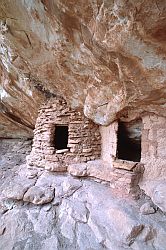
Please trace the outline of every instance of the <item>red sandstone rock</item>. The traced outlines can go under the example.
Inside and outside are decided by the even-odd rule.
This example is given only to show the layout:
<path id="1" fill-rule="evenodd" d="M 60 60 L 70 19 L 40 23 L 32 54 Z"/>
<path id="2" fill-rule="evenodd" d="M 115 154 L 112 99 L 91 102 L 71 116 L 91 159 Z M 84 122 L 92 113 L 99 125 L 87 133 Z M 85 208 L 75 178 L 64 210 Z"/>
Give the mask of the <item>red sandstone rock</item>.
<path id="1" fill-rule="evenodd" d="M 0 67 L 1 75 L 0 93 L 1 99 L 1 110 L 0 119 L 2 126 L 0 136 L 32 136 L 32 129 L 34 128 L 38 107 L 48 97 L 60 94 L 65 97 L 72 107 L 84 107 L 85 114 L 99 124 L 109 124 L 118 117 L 130 120 L 144 112 L 149 112 L 165 116 L 165 39 L 165 1 L 154 2 L 150 1 L 129 1 L 121 0 L 101 2 L 88 0 L 84 1 L 66 1 L 58 0 L 27 2 L 12 2 L 8 0 L 1 0 L 1 24 L 0 28 L 1 52 L 1 63 Z"/>

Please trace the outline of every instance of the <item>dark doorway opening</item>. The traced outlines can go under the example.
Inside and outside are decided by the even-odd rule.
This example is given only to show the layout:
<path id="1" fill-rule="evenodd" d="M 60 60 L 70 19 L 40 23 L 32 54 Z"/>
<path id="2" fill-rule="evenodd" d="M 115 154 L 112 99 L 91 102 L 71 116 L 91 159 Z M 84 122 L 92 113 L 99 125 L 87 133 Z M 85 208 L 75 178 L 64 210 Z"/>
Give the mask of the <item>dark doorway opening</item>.
<path id="1" fill-rule="evenodd" d="M 118 125 L 118 133 L 117 138 L 118 136 L 117 153 L 117 158 L 119 159 L 132 161 L 136 162 L 140 162 L 141 156 L 141 144 L 142 124 L 142 120 L 140 119 L 129 122 L 122 122 L 120 121 Z"/>
<path id="2" fill-rule="evenodd" d="M 67 149 L 68 139 L 68 126 L 66 126 L 56 125 L 55 130 L 55 138 L 54 143 L 55 149 L 59 149 L 57 150 L 63 149 Z"/>

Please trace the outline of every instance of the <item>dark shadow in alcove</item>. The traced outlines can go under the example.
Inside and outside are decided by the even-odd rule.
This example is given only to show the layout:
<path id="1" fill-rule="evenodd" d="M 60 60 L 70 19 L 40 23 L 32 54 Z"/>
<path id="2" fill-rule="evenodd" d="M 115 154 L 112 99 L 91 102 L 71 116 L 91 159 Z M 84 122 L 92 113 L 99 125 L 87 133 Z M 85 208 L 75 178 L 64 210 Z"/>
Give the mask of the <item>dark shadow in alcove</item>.
<path id="1" fill-rule="evenodd" d="M 119 121 L 118 125 L 118 129 L 117 140 L 118 138 L 117 147 L 117 158 L 119 159 L 137 162 L 140 162 L 141 156 L 141 144 L 142 124 L 142 120 L 140 119 L 135 120 L 130 122 L 123 122 Z"/>
<path id="2" fill-rule="evenodd" d="M 55 148 L 56 149 L 60 150 L 61 149 L 67 149 L 68 139 L 68 126 L 64 125 L 66 126 L 62 125 L 63 126 L 59 125 L 56 125 L 55 130 L 54 144 Z"/>

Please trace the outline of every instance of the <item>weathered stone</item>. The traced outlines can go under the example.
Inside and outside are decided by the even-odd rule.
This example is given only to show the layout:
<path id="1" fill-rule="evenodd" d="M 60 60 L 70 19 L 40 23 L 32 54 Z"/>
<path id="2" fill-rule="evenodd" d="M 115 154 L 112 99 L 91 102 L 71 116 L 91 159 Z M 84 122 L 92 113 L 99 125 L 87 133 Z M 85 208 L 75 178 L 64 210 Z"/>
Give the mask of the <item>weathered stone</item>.
<path id="1" fill-rule="evenodd" d="M 62 172 L 66 171 L 67 167 L 64 163 L 58 162 L 53 162 L 55 163 L 49 162 L 44 162 L 44 165 L 46 170 L 54 172 L 54 171 L 57 172 Z"/>
<path id="2" fill-rule="evenodd" d="M 165 143 L 164 134 L 166 135 L 165 119 L 164 117 L 160 117 L 156 115 L 146 115 L 148 116 L 143 116 L 143 132 L 148 130 L 148 134 L 153 135 L 149 140 L 144 132 L 142 135 L 142 144 L 141 161 L 144 165 L 144 172 L 142 180 L 140 184 L 141 188 L 145 190 L 146 194 L 150 196 L 155 204 L 165 211 L 164 198 L 165 196 L 164 191 L 165 187 L 161 188 L 159 184 L 164 185 L 165 182 L 166 170 L 165 166 L 166 162 L 165 157 L 165 150 L 166 146 Z M 156 191 L 154 191 L 155 187 L 156 185 Z M 158 189 L 159 186 L 159 191 Z M 158 204 L 161 203 L 160 205 Z"/>
<path id="3" fill-rule="evenodd" d="M 129 170 L 129 171 L 134 170 L 132 169 L 136 166 L 136 162 L 127 161 L 121 160 L 117 160 L 113 162 L 113 167 L 118 169 L 122 169 Z"/>
<path id="4" fill-rule="evenodd" d="M 156 211 L 153 205 L 148 202 L 144 203 L 140 208 L 140 212 L 145 215 L 152 214 L 154 214 Z"/>
<path id="5" fill-rule="evenodd" d="M 0 223 L 0 236 L 4 234 L 6 228 L 4 224 Z"/>
<path id="6" fill-rule="evenodd" d="M 56 4 L 54 0 L 49 3 L 45 1 L 29 3 L 19 1 L 15 4 L 8 1 L 2 0 L 1 7 L 1 45 L 1 106 L 3 111 L 0 116 L 2 127 L 0 136 L 32 136 L 32 130 L 36 121 L 38 107 L 47 97 L 58 95 L 58 89 L 72 107 L 84 107 L 84 111 L 88 117 L 101 124 L 109 124 L 118 116 L 124 116 L 130 119 L 137 116 L 142 112 L 147 111 L 165 116 L 165 91 L 164 87 L 165 75 L 165 44 L 164 27 L 165 2 L 155 5 L 151 2 L 145 2 L 139 1 L 130 3 L 122 0 L 108 3 L 93 3 L 87 0 L 83 3 L 75 0 L 72 4 L 76 7 L 73 11 L 70 1 L 64 2 L 60 0 Z M 134 31 L 131 27 L 137 27 Z M 134 14 L 137 9 L 137 15 Z"/>
<path id="7" fill-rule="evenodd" d="M 27 192 L 24 195 L 23 200 L 28 202 L 32 202 L 31 203 L 39 205 L 48 203 L 52 201 L 54 197 L 54 190 L 50 188 L 46 187 L 42 187 L 34 186 L 30 188 L 29 188 Z"/>
<path id="8" fill-rule="evenodd" d="M 165 1 L 131 1 L 118 0 L 112 1 L 93 1 L 89 0 L 81 1 L 44 0 L 40 1 L 17 1 L 1 0 L 0 13 L 0 111 L 0 137 L 25 138 L 33 137 L 32 131 L 34 127 L 39 106 L 51 97 L 60 99 L 59 93 L 66 99 L 68 107 L 63 99 L 57 111 L 58 102 L 54 103 L 50 102 L 39 110 L 39 119 L 34 133 L 35 137 L 31 155 L 27 159 L 28 165 L 52 171 L 66 171 L 69 164 L 89 161 L 101 158 L 100 162 L 86 163 L 86 167 L 76 165 L 68 168 L 72 175 L 87 176 L 106 182 L 122 195 L 127 194 L 136 195 L 140 185 L 145 192 L 162 211 L 166 211 L 165 177 L 166 173 L 166 142 L 165 138 L 166 132 L 165 123 L 166 112 L 165 105 L 166 101 L 165 82 L 166 77 L 165 68 L 166 63 L 165 56 Z M 47 226 L 46 217 L 42 209 L 30 214 L 25 211 L 15 208 L 15 201 L 10 205 L 11 211 L 3 215 L 4 219 L 8 223 L 7 230 L 1 236 L 0 248 L 5 249 L 7 241 L 9 249 L 43 249 L 47 247 L 64 248 L 121 249 L 127 248 L 138 249 L 165 249 L 164 220 L 161 227 L 149 225 L 148 218 L 145 224 L 141 222 L 142 218 L 137 219 L 138 211 L 131 215 L 132 207 L 125 207 L 124 200 L 122 204 L 125 208 L 121 214 L 120 205 L 112 207 L 111 219 L 107 225 L 108 215 L 104 219 L 113 203 L 109 203 L 110 190 L 102 189 L 103 193 L 97 192 L 97 199 L 94 194 L 97 190 L 89 191 L 91 187 L 84 181 L 87 192 L 82 192 L 83 198 L 79 197 L 90 212 L 82 212 L 91 217 L 86 221 L 84 215 L 72 217 L 71 213 L 65 213 L 57 228 Z M 133 163 L 116 165 L 118 121 L 130 121 L 142 117 L 141 164 L 133 167 Z M 9 153 L 7 165 L 11 171 L 5 172 L 4 168 L 6 159 L 0 156 L 0 198 L 20 200 L 26 191 L 36 180 L 40 176 L 32 172 L 24 174 L 22 169 L 18 179 L 11 169 L 14 161 L 17 166 L 23 161 L 23 157 L 14 160 Z M 57 122 L 62 124 L 71 123 L 69 143 L 69 152 L 64 152 L 56 158 L 52 135 L 54 131 L 53 125 Z M 58 184 L 60 198 L 77 194 L 77 189 L 68 184 Z M 98 126 L 86 119 L 80 110 L 84 110 L 84 114 L 96 123 L 110 126 L 101 128 L 102 144 L 100 149 L 100 133 L 95 131 Z M 152 210 L 145 204 L 142 208 L 143 212 Z M 88 245 L 88 236 L 97 244 Z M 88 233 L 80 231 L 82 222 Z M 25 149 L 20 147 L 19 154 L 27 153 Z M 101 198 L 105 197 L 109 205 L 103 204 Z M 81 235 L 85 238 L 85 247 L 81 239 Z M 89 200 L 96 201 L 96 208 Z M 160 224 L 159 215 L 154 219 Z M 68 204 L 67 208 L 71 211 L 72 204 Z M 40 214 L 39 219 L 35 220 L 36 214 Z M 44 232 L 40 235 L 40 225 Z M 115 213 L 120 219 L 114 218 Z M 143 176 L 143 167 L 143 163 L 145 171 Z M 52 208 L 47 213 L 51 214 Z M 18 151 L 14 147 L 13 152 Z M 121 235 L 121 228 L 124 229 Z M 55 111 L 56 116 L 52 115 Z M 105 192 L 109 195 L 104 196 Z"/>
<path id="9" fill-rule="evenodd" d="M 155 186 L 153 190 L 153 192 L 151 196 L 151 197 L 153 201 L 162 211 L 166 212 L 166 182 L 161 182 L 161 183 Z"/>
<path id="10" fill-rule="evenodd" d="M 1 170 L 7 166 L 10 167 L 10 165 L 12 166 L 24 164 L 26 161 L 26 155 L 28 155 L 30 153 L 31 149 L 32 140 L 18 139 L 6 139 L 0 138 L 0 164 Z"/>
<path id="11" fill-rule="evenodd" d="M 23 186 L 22 184 L 13 182 L 14 183 L 9 183 L 9 185 L 4 189 L 3 194 L 4 194 L 6 198 L 14 200 L 22 200 L 24 195 L 28 188 L 28 186 L 27 185 Z"/>
<path id="12" fill-rule="evenodd" d="M 39 249 L 46 250 L 47 248 L 54 249 L 83 249 L 88 248 L 101 250 L 106 249 L 136 249 L 165 249 L 166 229 L 165 216 L 158 210 L 153 216 L 143 216 L 139 213 L 138 206 L 139 204 L 128 199 L 121 199 L 114 194 L 106 182 L 96 182 L 86 179 L 79 180 L 67 175 L 59 175 L 44 171 L 38 175 L 35 186 L 31 187 L 24 196 L 29 192 L 29 194 L 27 198 L 28 202 L 33 202 L 39 206 L 25 202 L 14 202 L 2 196 L 2 192 L 8 185 L 10 179 L 13 184 L 19 179 L 21 184 L 31 181 L 26 177 L 26 165 L 21 167 L 14 167 L 10 169 L 6 169 L 7 178 L 0 179 L 0 205 L 2 202 L 7 209 L 7 213 L 1 214 L 0 227 L 0 248 L 5 250 L 14 248 Z M 147 201 L 142 198 L 140 199 L 141 205 Z M 41 203 L 49 202 L 43 205 Z M 55 195 L 53 190 L 55 187 Z"/>
<path id="13" fill-rule="evenodd" d="M 69 149 L 62 149 L 60 150 L 56 150 L 56 154 L 59 154 L 64 153 L 69 151 Z"/>
<path id="14" fill-rule="evenodd" d="M 26 175 L 28 179 L 32 179 L 36 177 L 37 177 L 38 173 L 38 170 L 36 169 L 30 169 L 27 173 Z"/>
<path id="15" fill-rule="evenodd" d="M 32 150 L 30 155 L 27 159 L 27 163 L 31 166 L 43 167 L 47 170 L 54 171 L 65 171 L 68 164 L 96 159 L 100 157 L 101 147 L 101 138 L 99 128 L 99 126 L 95 124 L 84 116 L 83 112 L 74 110 L 68 107 L 65 101 L 62 102 L 62 98 L 53 98 L 48 101 L 40 108 L 38 117 L 36 123 L 35 130 L 42 133 L 35 133 Z M 55 143 L 56 126 L 61 126 L 63 125 L 68 126 L 67 139 L 68 145 L 65 145 L 63 149 L 56 149 L 54 145 Z M 68 112 L 66 117 L 64 118 L 63 111 Z M 51 124 L 48 128 L 46 121 Z M 46 108 L 54 105 L 54 108 Z M 43 113 L 40 113 L 41 109 Z M 79 120 L 81 117 L 81 121 Z M 76 135 L 77 137 L 73 136 Z"/>
<path id="16" fill-rule="evenodd" d="M 85 153 L 91 153 L 92 152 L 92 148 L 83 148 L 82 152 Z"/>
<path id="17" fill-rule="evenodd" d="M 85 163 L 80 163 L 78 164 L 70 164 L 68 167 L 68 171 L 71 175 L 76 176 L 87 176 L 87 164 Z"/>
<path id="18" fill-rule="evenodd" d="M 58 162 L 59 160 L 57 156 L 58 155 L 45 155 L 45 159 L 51 162 Z"/>
<path id="19" fill-rule="evenodd" d="M 62 184 L 63 193 L 63 197 L 68 197 L 70 196 L 83 185 L 82 184 L 78 179 L 70 178 L 69 178 L 65 180 L 64 181 Z"/>

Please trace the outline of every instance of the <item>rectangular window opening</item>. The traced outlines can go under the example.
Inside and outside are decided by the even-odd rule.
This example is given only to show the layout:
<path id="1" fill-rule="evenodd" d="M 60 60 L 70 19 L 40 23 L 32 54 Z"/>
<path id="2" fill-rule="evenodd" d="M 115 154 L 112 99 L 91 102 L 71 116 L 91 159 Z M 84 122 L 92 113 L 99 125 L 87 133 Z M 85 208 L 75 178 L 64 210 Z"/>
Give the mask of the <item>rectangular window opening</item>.
<path id="1" fill-rule="evenodd" d="M 141 158 L 141 145 L 142 125 L 142 120 L 140 119 L 135 120 L 130 122 L 123 122 L 119 121 L 118 125 L 117 144 L 117 158 L 119 159 L 137 162 L 140 162 Z"/>
<path id="2" fill-rule="evenodd" d="M 63 149 L 67 149 L 68 139 L 68 126 L 66 125 L 56 125 L 55 129 L 55 133 L 54 142 L 55 149 L 59 150 Z"/>

